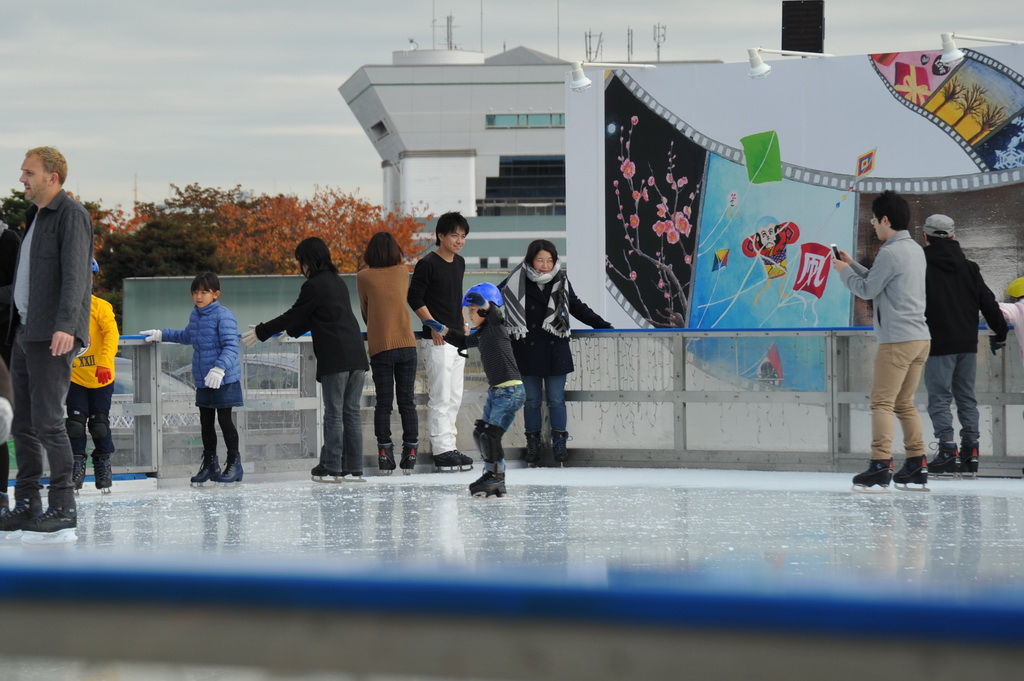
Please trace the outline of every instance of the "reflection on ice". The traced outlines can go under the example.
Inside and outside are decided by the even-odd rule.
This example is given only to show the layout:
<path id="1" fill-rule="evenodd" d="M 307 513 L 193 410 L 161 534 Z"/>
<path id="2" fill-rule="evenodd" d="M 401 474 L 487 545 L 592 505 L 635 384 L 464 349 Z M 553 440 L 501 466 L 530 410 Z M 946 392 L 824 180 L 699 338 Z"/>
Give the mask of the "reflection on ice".
<path id="1" fill-rule="evenodd" d="M 84 496 L 79 500 L 79 540 L 75 552 L 160 555 L 229 554 L 253 558 L 336 560 L 422 564 L 427 571 L 451 564 L 470 568 L 499 565 L 576 573 L 619 568 L 673 572 L 851 579 L 858 582 L 878 577 L 926 586 L 938 582 L 950 587 L 1024 585 L 1024 483 L 1017 479 L 934 480 L 931 493 L 856 494 L 850 491 L 848 474 L 570 468 L 509 470 L 509 496 L 502 499 L 471 499 L 465 487 L 479 472 L 371 478 L 365 485 L 325 484 L 302 481 L 245 483 L 227 488 L 175 488 L 138 492 L 116 488 L 110 497 Z M 8 556 L 33 549 L 7 540 L 0 550 Z"/>

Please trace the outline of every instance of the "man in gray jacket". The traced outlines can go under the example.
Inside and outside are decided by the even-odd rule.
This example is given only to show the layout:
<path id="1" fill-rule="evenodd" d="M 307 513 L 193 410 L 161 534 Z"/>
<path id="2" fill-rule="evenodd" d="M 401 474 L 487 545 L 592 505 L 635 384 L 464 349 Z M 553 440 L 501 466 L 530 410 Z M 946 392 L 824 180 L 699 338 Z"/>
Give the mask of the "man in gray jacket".
<path id="1" fill-rule="evenodd" d="M 21 531 L 23 543 L 75 542 L 77 521 L 72 474 L 72 451 L 64 423 L 63 409 L 69 384 L 71 366 L 77 350 L 88 345 L 93 230 L 87 210 L 63 191 L 68 165 L 60 152 L 51 146 L 29 149 L 20 171 L 26 199 L 33 203 L 26 216 L 27 229 L 18 256 L 12 293 L 14 338 L 11 371 L 15 401 L 13 431 L 18 468 L 14 511 L 0 507 L 0 531 L 10 533 Z M 48 508 L 43 513 L 40 498 L 44 451 L 49 464 Z"/>
<path id="2" fill-rule="evenodd" d="M 876 485 L 884 490 L 895 477 L 896 486 L 906 489 L 909 483 L 918 484 L 923 491 L 927 482 L 927 468 L 921 418 L 914 404 L 914 397 L 930 348 L 930 335 L 925 316 L 926 302 L 926 261 L 922 247 L 913 240 L 907 230 L 909 223 L 909 205 L 896 192 L 886 191 L 873 201 L 871 223 L 882 245 L 871 268 L 863 267 L 843 251 L 833 263 L 845 286 L 860 298 L 873 301 L 875 334 L 878 345 L 875 359 L 870 404 L 872 428 L 871 459 L 868 470 L 853 477 L 854 490 L 865 491 Z M 906 459 L 902 468 L 893 476 L 891 450 L 894 412 L 903 430 Z"/>

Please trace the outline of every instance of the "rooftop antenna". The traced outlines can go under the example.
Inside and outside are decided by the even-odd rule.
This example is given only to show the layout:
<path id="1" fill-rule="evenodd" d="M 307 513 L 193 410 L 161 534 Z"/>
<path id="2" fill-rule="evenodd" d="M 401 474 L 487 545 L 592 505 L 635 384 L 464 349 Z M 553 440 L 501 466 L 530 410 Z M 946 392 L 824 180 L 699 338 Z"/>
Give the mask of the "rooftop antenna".
<path id="1" fill-rule="evenodd" d="M 483 0 L 480 0 L 480 51 L 482 54 L 484 50 L 483 41 L 484 32 L 483 5 L 484 5 Z"/>
<path id="2" fill-rule="evenodd" d="M 603 33 L 596 33 L 596 45 L 594 41 L 595 34 L 588 30 L 585 34 L 585 44 L 586 62 L 600 61 L 602 51 Z"/>
<path id="3" fill-rule="evenodd" d="M 560 57 L 560 4 L 559 0 L 556 0 L 556 57 Z"/>
<path id="4" fill-rule="evenodd" d="M 457 48 L 454 42 L 454 16 L 450 14 L 446 16 L 446 49 L 451 50 L 456 50 Z"/>
<path id="5" fill-rule="evenodd" d="M 436 0 L 432 0 L 432 18 L 431 22 L 432 32 L 432 45 L 431 49 L 436 51 L 436 30 L 437 26 L 436 13 Z"/>
<path id="6" fill-rule="evenodd" d="M 661 23 L 656 23 L 653 28 L 653 39 L 656 46 L 656 61 L 660 61 L 660 48 L 666 39 L 666 32 L 667 26 Z"/>
<path id="7" fill-rule="evenodd" d="M 634 33 L 632 27 L 627 27 L 627 62 L 631 62 L 631 60 L 633 53 L 633 39 Z"/>

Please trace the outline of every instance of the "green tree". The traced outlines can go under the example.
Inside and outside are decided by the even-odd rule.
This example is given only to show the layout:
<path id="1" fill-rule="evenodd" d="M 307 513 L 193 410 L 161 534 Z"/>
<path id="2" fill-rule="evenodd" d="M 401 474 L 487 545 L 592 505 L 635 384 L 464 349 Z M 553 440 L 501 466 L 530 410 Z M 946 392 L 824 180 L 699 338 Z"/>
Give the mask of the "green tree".
<path id="1" fill-rule="evenodd" d="M 25 215 L 31 203 L 25 199 L 23 191 L 16 190 L 12 189 L 10 196 L 0 199 L 0 219 L 11 228 L 23 233 L 25 228 Z"/>

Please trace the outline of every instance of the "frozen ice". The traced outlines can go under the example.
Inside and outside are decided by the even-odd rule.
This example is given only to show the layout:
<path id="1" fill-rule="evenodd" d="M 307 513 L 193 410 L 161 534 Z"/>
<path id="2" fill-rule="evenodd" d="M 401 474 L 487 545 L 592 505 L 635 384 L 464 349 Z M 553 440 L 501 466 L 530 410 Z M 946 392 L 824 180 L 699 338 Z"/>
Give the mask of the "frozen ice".
<path id="1" fill-rule="evenodd" d="M 534 566 L 570 576 L 596 569 L 750 575 L 787 578 L 826 577 L 859 582 L 876 576 L 948 588 L 1024 586 L 1024 482 L 1019 479 L 930 480 L 930 493 L 896 491 L 870 496 L 851 491 L 850 474 L 656 469 L 566 468 L 509 469 L 507 498 L 470 498 L 466 487 L 481 471 L 403 476 L 370 476 L 366 485 L 330 484 L 295 479 L 133 491 L 131 485 L 115 483 L 113 495 L 83 495 L 79 500 L 79 539 L 71 551 L 116 556 L 176 557 L 228 554 L 253 560 L 349 560 L 355 563 L 422 564 L 425 571 L 448 564 L 471 570 L 500 566 Z M 0 560 L 32 552 L 34 547 L 0 541 Z"/>

